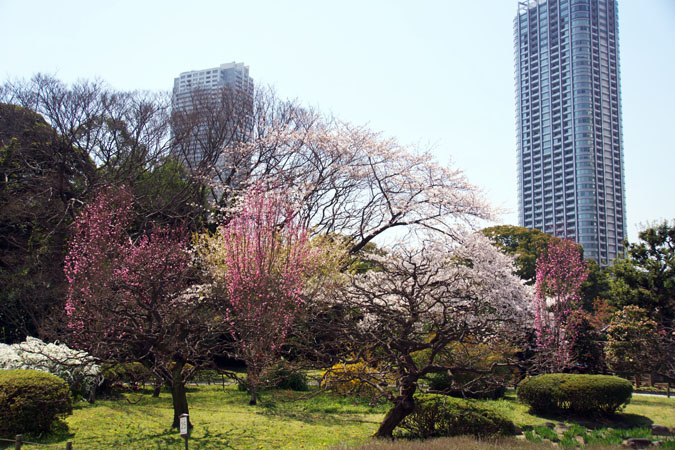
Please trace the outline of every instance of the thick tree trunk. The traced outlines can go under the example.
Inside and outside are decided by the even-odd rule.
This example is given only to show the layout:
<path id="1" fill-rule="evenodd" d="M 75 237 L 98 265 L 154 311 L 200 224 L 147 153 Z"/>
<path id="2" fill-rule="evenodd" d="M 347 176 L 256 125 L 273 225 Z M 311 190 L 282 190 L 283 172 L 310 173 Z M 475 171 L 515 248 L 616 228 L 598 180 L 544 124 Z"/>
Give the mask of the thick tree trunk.
<path id="1" fill-rule="evenodd" d="M 402 383 L 400 390 L 400 394 L 394 406 L 389 410 L 374 437 L 392 439 L 392 432 L 396 427 L 405 417 L 413 412 L 415 407 L 414 398 L 414 394 L 416 390 L 416 384 L 411 382 L 404 385 Z"/>
<path id="2" fill-rule="evenodd" d="M 180 424 L 180 416 L 183 414 L 189 414 L 185 384 L 182 377 L 182 371 L 184 364 L 183 362 L 175 361 L 172 370 L 171 390 L 173 403 L 174 415 L 172 427 L 175 428 L 179 428 Z M 193 427 L 188 418 L 188 429 Z"/>

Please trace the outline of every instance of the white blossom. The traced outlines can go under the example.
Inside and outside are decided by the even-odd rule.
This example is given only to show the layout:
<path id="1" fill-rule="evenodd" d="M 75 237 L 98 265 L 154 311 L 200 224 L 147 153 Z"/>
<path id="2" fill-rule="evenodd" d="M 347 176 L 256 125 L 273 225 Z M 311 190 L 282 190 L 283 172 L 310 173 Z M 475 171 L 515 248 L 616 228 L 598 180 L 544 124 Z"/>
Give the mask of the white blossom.
<path id="1" fill-rule="evenodd" d="M 382 270 L 373 270 L 355 277 L 348 293 L 350 303 L 363 309 L 364 313 L 360 328 L 373 330 L 392 326 L 389 322 L 399 320 L 404 317 L 412 319 L 419 333 L 429 329 L 447 329 L 453 326 L 460 326 L 472 330 L 473 334 L 487 337 L 513 329 L 529 327 L 532 315 L 530 309 L 531 305 L 532 289 L 516 276 L 512 257 L 503 254 L 490 243 L 489 239 L 479 233 L 462 235 L 459 243 L 446 239 L 427 240 L 417 248 L 402 246 L 389 250 L 385 255 L 372 255 L 368 257 L 382 266 Z"/>
<path id="2" fill-rule="evenodd" d="M 38 370 L 50 373 L 63 379 L 72 387 L 78 385 L 86 390 L 92 389 L 100 380 L 101 372 L 99 367 L 88 353 L 72 349 L 63 344 L 53 343 L 46 343 L 34 337 L 27 337 L 25 342 L 10 345 L 0 344 L 0 369 L 19 369 Z"/>

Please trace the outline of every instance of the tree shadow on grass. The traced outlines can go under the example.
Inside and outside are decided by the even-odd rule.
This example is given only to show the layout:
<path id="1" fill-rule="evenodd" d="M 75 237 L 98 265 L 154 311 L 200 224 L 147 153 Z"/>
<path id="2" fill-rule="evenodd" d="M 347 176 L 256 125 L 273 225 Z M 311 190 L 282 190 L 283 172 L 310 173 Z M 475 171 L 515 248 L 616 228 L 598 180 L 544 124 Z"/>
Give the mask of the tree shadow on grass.
<path id="1" fill-rule="evenodd" d="M 650 418 L 641 415 L 629 413 L 617 413 L 606 415 L 590 416 L 583 416 L 566 413 L 553 412 L 551 413 L 543 413 L 539 412 L 535 413 L 529 412 L 537 417 L 555 422 L 565 422 L 583 426 L 589 429 L 598 429 L 610 427 L 612 428 L 629 429 L 639 427 L 645 427 L 650 428 L 654 422 Z"/>
<path id="2" fill-rule="evenodd" d="M 41 444 L 62 444 L 65 448 L 65 442 L 72 439 L 75 435 L 75 434 L 71 432 L 65 420 L 61 419 L 55 419 L 48 433 L 27 433 L 22 435 L 24 442 L 37 442 Z M 14 448 L 14 444 L 0 443 L 0 449 L 5 448 Z"/>
<path id="3" fill-rule="evenodd" d="M 270 400 L 260 402 L 258 406 L 260 407 L 259 413 L 263 415 L 276 417 L 285 420 L 296 420 L 310 425 L 320 423 L 324 425 L 344 425 L 352 423 L 381 423 L 376 420 L 369 420 L 362 417 L 367 414 L 362 411 L 346 411 L 342 408 L 329 406 L 323 407 L 308 407 L 302 410 L 292 410 L 281 407 L 280 409 L 275 401 Z"/>
<path id="4" fill-rule="evenodd" d="M 144 448 L 169 449 L 174 450 L 178 448 L 183 448 L 184 442 L 184 438 L 178 434 L 177 429 L 167 429 L 161 432 L 148 434 L 142 436 L 130 434 L 122 437 L 116 441 L 107 443 L 112 447 L 117 447 L 140 446 Z M 219 432 L 214 432 L 206 427 L 200 430 L 199 436 L 190 435 L 188 441 L 190 445 L 196 448 L 221 449 L 235 449 L 230 442 L 233 430 L 226 430 Z"/>

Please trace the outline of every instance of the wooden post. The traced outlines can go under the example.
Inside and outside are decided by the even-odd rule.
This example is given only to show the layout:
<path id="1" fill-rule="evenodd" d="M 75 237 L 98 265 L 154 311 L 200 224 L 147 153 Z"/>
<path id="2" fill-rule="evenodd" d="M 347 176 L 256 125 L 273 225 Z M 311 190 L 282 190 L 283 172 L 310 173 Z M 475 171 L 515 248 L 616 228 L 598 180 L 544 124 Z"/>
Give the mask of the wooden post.
<path id="1" fill-rule="evenodd" d="M 73 449 L 72 444 L 72 442 L 71 441 L 67 441 L 66 445 L 66 449 L 64 450 L 71 450 Z"/>
<path id="2" fill-rule="evenodd" d="M 667 383 L 667 398 L 670 398 L 670 392 L 671 384 L 669 380 Z"/>
<path id="3" fill-rule="evenodd" d="M 15 450 L 20 450 L 22 446 L 22 435 L 20 434 L 15 436 Z"/>
<path id="4" fill-rule="evenodd" d="M 180 424 L 179 428 L 180 434 L 184 439 L 185 443 L 185 450 L 189 450 L 188 448 L 189 426 L 188 428 L 189 420 L 189 415 L 184 413 L 185 414 L 181 414 L 179 420 L 180 420 L 179 424 Z"/>

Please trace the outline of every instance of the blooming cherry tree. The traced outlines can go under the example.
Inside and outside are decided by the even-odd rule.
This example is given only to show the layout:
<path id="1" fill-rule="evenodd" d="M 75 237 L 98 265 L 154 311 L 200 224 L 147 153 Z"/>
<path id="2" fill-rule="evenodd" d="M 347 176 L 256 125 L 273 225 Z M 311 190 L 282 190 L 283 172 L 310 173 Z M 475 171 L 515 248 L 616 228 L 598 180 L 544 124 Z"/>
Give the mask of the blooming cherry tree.
<path id="1" fill-rule="evenodd" d="M 539 361 L 542 370 L 553 373 L 559 372 L 568 367 L 571 362 L 572 349 L 574 341 L 574 324 L 569 315 L 580 307 L 580 289 L 587 276 L 586 268 L 577 244 L 568 240 L 557 240 L 550 243 L 546 252 L 538 258 L 536 266 L 536 294 L 534 299 L 535 321 L 534 325 L 536 334 Z"/>
<path id="2" fill-rule="evenodd" d="M 348 238 L 347 247 L 354 254 L 368 243 L 392 230 L 434 230 L 453 235 L 457 222 L 475 224 L 479 219 L 491 218 L 491 211 L 474 186 L 467 181 L 461 171 L 438 164 L 427 150 L 404 146 L 364 127 L 337 120 L 291 102 L 281 101 L 269 92 L 258 90 L 253 112 L 249 117 L 247 139 L 234 139 L 210 148 L 210 153 L 219 151 L 219 155 L 210 155 L 213 161 L 227 161 L 225 165 L 214 164 L 212 178 L 220 181 L 211 191 L 237 196 L 252 186 L 263 186 L 266 191 L 281 191 L 296 204 L 297 218 L 314 235 L 340 235 Z"/>

